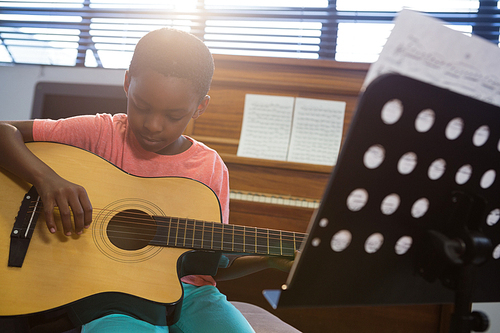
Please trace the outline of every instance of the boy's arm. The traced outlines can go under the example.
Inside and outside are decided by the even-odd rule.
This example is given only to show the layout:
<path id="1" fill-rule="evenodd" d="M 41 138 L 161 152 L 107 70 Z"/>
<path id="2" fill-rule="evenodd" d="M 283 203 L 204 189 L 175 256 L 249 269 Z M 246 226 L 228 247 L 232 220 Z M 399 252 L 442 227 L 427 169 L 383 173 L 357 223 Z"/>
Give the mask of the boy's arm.
<path id="1" fill-rule="evenodd" d="M 287 258 L 281 257 L 255 256 L 241 256 L 234 260 L 234 262 L 228 267 L 219 269 L 215 278 L 216 281 L 222 281 L 234 279 L 248 275 L 265 269 L 272 268 L 278 269 L 285 272 L 289 272 L 294 261 Z"/>
<path id="2" fill-rule="evenodd" d="M 33 141 L 33 121 L 14 121 L 10 122 L 0 122 L 0 166 L 11 172 L 22 179 L 34 185 L 38 192 L 44 205 L 44 210 L 47 226 L 52 233 L 56 232 L 57 228 L 54 221 L 53 212 L 54 208 L 58 206 L 65 235 L 71 235 L 72 230 L 71 213 L 72 211 L 76 233 L 81 234 L 84 227 L 90 226 L 92 215 L 92 208 L 88 197 L 84 188 L 80 186 L 67 181 L 59 176 L 48 166 L 37 157 L 26 147 L 25 142 Z"/>

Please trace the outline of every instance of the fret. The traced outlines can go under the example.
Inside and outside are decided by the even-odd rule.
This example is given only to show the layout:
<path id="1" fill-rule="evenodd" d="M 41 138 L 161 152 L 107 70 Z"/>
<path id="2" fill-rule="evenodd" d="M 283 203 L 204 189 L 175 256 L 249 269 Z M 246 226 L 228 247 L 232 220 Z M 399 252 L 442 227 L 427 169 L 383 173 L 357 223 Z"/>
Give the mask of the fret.
<path id="1" fill-rule="evenodd" d="M 168 246 L 167 241 L 168 241 L 169 223 L 170 218 L 161 216 L 153 216 L 156 226 L 156 233 L 154 237 L 151 241 L 150 243 L 151 245 L 162 246 Z"/>
<path id="2" fill-rule="evenodd" d="M 294 249 L 295 247 L 295 251 L 300 250 L 302 243 L 304 240 L 305 235 L 304 234 L 294 233 L 295 244 Z"/>
<path id="3" fill-rule="evenodd" d="M 245 237 L 243 236 L 245 235 L 244 230 L 245 227 L 241 226 L 233 226 L 233 240 L 234 238 L 233 247 L 233 252 L 240 253 L 246 252 L 244 250 Z"/>
<path id="4" fill-rule="evenodd" d="M 213 227 L 214 223 L 210 222 L 203 222 L 203 228 L 202 245 L 202 249 L 212 249 L 213 235 Z"/>
<path id="5" fill-rule="evenodd" d="M 282 255 L 285 256 L 294 256 L 295 250 L 295 234 L 291 232 L 282 231 L 281 233 L 282 237 Z"/>
<path id="6" fill-rule="evenodd" d="M 234 226 L 226 224 L 224 225 L 223 226 L 223 233 L 222 250 L 226 252 L 234 252 Z"/>
<path id="7" fill-rule="evenodd" d="M 249 253 L 256 253 L 256 228 L 252 227 L 245 227 L 244 232 L 244 236 L 245 240 L 244 243 L 244 252 Z"/>
<path id="8" fill-rule="evenodd" d="M 268 241 L 269 238 L 268 229 L 257 229 L 256 244 L 256 253 L 265 255 L 270 253 L 269 252 Z"/>
<path id="9" fill-rule="evenodd" d="M 212 245 L 212 249 L 217 250 L 218 250 L 222 249 L 222 245 L 223 237 L 222 239 L 224 225 L 221 223 L 213 223 L 213 231 L 212 240 L 213 238 Z"/>
<path id="10" fill-rule="evenodd" d="M 178 221 L 178 225 L 176 239 L 176 246 L 181 247 L 185 247 L 185 240 L 186 224 L 186 220 L 184 219 L 179 219 Z"/>
<path id="11" fill-rule="evenodd" d="M 184 247 L 193 248 L 194 246 L 194 234 L 195 224 L 195 220 L 191 219 L 187 219 L 186 221 L 186 225 L 184 241 Z"/>
<path id="12" fill-rule="evenodd" d="M 169 221 L 169 230 L 167 240 L 167 245 L 170 246 L 176 246 L 176 238 L 178 226 L 178 219 L 179 218 L 171 217 Z"/>
<path id="13" fill-rule="evenodd" d="M 193 248 L 198 249 L 202 249 L 203 247 L 204 226 L 204 221 L 194 221 L 194 231 Z"/>
<path id="14" fill-rule="evenodd" d="M 221 230 L 220 235 L 220 249 L 222 250 L 224 242 L 224 224 L 222 223 L 220 223 Z"/>
<path id="15" fill-rule="evenodd" d="M 279 230 L 270 230 L 268 231 L 269 235 L 269 254 L 272 255 L 279 256 L 282 254 L 281 233 Z"/>

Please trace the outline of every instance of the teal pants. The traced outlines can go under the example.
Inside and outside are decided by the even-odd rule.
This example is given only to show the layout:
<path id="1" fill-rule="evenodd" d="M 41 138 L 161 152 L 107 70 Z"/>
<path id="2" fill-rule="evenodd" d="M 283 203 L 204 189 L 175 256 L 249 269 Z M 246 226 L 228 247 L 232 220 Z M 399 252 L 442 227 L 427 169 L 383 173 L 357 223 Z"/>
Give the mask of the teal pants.
<path id="1" fill-rule="evenodd" d="M 254 333 L 254 331 L 244 317 L 226 298 L 218 289 L 212 286 L 206 286 L 198 287 L 183 283 L 184 293 L 184 297 L 179 321 L 175 324 L 171 326 L 155 326 L 143 321 L 138 320 L 125 315 L 110 315 L 93 321 L 83 326 L 82 333 L 183 333 Z"/>

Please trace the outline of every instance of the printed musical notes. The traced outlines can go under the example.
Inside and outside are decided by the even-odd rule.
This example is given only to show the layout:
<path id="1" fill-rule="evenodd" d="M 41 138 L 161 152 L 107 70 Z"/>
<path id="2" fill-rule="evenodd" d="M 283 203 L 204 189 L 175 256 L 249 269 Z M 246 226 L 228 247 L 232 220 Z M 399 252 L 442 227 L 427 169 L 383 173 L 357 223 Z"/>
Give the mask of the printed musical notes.
<path id="1" fill-rule="evenodd" d="M 238 150 L 238 156 L 325 165 L 332 165 L 336 163 L 342 137 L 345 108 L 345 102 L 293 97 L 246 94 L 243 122 Z"/>
<path id="2" fill-rule="evenodd" d="M 377 61 L 370 68 L 365 79 L 364 88 L 377 77 L 386 73 L 397 73 L 489 103 L 500 106 L 500 68 L 498 64 L 500 60 L 500 47 L 477 36 L 469 36 L 446 27 L 444 22 L 421 13 L 409 10 L 403 10 L 396 18 L 394 27 Z"/>
<path id="3" fill-rule="evenodd" d="M 257 95 L 246 94 L 243 121 L 237 155 L 247 157 L 278 160 L 286 160 L 291 129 L 294 101 L 294 97 Z"/>
<path id="4" fill-rule="evenodd" d="M 314 99 L 296 98 L 293 124 L 288 156 L 288 161 L 294 162 L 319 164 L 326 165 L 334 165 L 339 152 L 343 129 L 345 106 L 345 102 Z"/>

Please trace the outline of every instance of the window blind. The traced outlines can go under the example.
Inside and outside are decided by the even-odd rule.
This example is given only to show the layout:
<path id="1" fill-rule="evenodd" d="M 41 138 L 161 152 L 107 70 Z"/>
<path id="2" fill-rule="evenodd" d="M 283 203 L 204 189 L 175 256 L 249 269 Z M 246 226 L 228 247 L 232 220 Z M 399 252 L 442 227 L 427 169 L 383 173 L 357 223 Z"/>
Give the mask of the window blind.
<path id="1" fill-rule="evenodd" d="M 213 53 L 253 56 L 269 56 L 359 62 L 371 62 L 375 61 L 392 28 L 392 20 L 402 8 L 407 8 L 422 11 L 446 21 L 449 26 L 465 33 L 475 34 L 499 44 L 500 12 L 498 1 L 472 0 L 444 0 L 440 1 L 416 0 L 388 0 L 384 1 L 360 0 L 266 0 L 253 0 L 250 6 L 247 2 L 231 0 L 61 0 L 54 1 L 38 0 L 0 0 L 0 62 L 8 63 L 117 68 L 127 68 L 136 42 L 148 31 L 165 26 L 175 27 L 195 34 L 206 43 Z"/>

